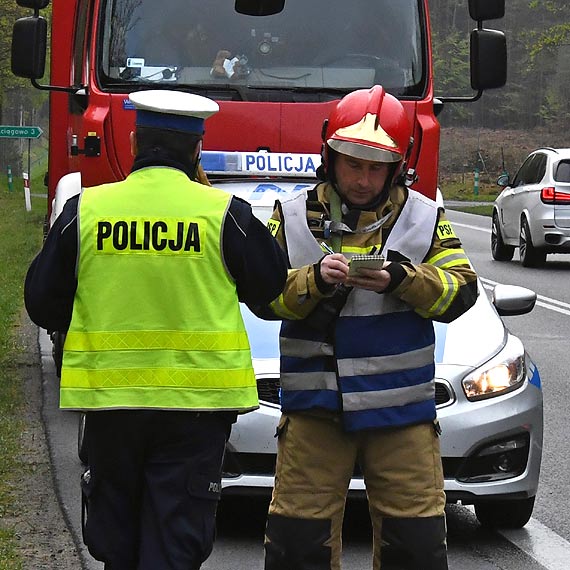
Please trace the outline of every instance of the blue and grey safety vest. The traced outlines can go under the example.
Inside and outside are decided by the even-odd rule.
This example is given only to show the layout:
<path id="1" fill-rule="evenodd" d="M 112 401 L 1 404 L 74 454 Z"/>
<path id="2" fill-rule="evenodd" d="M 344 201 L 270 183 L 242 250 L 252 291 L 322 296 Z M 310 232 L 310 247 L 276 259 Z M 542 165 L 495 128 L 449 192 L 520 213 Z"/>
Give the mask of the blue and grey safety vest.
<path id="1" fill-rule="evenodd" d="M 349 431 L 407 425 L 432 421 L 435 417 L 434 349 L 435 339 L 432 321 L 417 314 L 409 305 L 392 295 L 357 289 L 353 289 L 334 324 L 334 331 L 322 332 L 310 327 L 305 320 L 285 320 L 280 333 L 282 404 L 283 412 L 299 411 L 319 408 L 342 413 L 344 427 Z M 415 264 L 421 263 L 431 248 L 438 212 L 436 203 L 410 189 L 408 198 L 382 249 L 382 253 L 397 251 Z M 289 257 L 294 268 L 314 263 L 322 257 L 322 251 L 306 224 L 305 196 L 300 195 L 282 204 L 285 236 Z"/>

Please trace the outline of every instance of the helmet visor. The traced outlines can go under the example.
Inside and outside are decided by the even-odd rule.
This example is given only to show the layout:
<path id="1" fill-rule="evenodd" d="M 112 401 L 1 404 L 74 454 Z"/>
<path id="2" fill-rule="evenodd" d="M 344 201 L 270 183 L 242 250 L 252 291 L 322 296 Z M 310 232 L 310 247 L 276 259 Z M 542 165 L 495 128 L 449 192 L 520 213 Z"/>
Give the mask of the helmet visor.
<path id="1" fill-rule="evenodd" d="M 376 146 L 371 146 L 359 143 L 344 140 L 340 140 L 331 138 L 326 141 L 331 149 L 339 153 L 359 159 L 377 162 L 391 163 L 400 162 L 403 158 L 399 153 L 385 149 L 380 148 Z"/>

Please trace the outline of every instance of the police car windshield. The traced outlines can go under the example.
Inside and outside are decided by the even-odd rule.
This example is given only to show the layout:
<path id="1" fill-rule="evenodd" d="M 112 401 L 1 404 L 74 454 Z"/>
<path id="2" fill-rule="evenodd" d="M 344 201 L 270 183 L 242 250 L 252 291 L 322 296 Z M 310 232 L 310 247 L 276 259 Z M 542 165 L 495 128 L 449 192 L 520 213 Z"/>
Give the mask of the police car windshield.
<path id="1" fill-rule="evenodd" d="M 425 52 L 425 19 L 421 0 L 327 0 L 287 0 L 283 12 L 272 16 L 255 17 L 238 14 L 230 0 L 161 0 L 108 0 L 101 18 L 102 41 L 99 56 L 102 88 L 111 88 L 126 84 L 153 84 L 185 86 L 216 91 L 218 99 L 261 100 L 264 89 L 270 94 L 270 101 L 310 100 L 311 94 L 320 90 L 352 90 L 381 84 L 392 93 L 402 96 L 421 96 L 426 88 Z"/>

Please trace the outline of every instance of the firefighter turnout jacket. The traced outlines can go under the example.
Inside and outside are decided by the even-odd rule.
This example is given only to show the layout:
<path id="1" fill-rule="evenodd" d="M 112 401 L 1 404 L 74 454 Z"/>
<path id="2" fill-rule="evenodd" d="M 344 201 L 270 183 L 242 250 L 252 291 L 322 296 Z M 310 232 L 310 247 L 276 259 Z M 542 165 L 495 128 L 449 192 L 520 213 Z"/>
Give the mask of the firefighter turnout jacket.
<path id="1" fill-rule="evenodd" d="M 283 294 L 271 304 L 272 313 L 283 319 L 280 338 L 281 360 L 282 408 L 284 412 L 319 410 L 341 414 L 344 427 L 349 431 L 423 423 L 435 420 L 434 348 L 435 338 L 432 320 L 450 322 L 473 305 L 477 296 L 476 276 L 450 224 L 436 203 L 415 191 L 397 185 L 390 188 L 387 198 L 376 210 L 351 210 L 343 206 L 341 221 L 332 219 L 330 197 L 333 190 L 330 184 L 324 182 L 308 193 L 307 199 L 301 194 L 289 201 L 278 204 L 268 224 L 289 257 L 291 268 Z M 319 262 L 324 253 L 319 244 L 323 241 L 334 245 L 348 258 L 355 254 L 382 253 L 391 263 L 387 268 L 391 275 L 390 287 L 382 294 L 361 289 L 334 288 L 324 283 L 319 273 Z M 342 228 L 342 240 L 331 237 L 331 228 Z"/>

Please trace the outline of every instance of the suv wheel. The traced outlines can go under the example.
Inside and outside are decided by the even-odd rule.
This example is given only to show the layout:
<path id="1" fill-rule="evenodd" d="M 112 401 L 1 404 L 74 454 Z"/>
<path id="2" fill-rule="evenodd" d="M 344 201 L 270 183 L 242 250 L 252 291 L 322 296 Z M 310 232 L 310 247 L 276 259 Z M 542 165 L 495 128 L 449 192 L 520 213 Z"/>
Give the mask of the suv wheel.
<path id="1" fill-rule="evenodd" d="M 531 497 L 526 499 L 510 500 L 482 501 L 475 504 L 475 513 L 478 520 L 482 526 L 490 528 L 510 528 L 512 529 L 524 527 L 530 519 L 533 511 L 535 497 Z"/>
<path id="2" fill-rule="evenodd" d="M 498 261 L 508 261 L 512 260 L 514 253 L 514 246 L 506 245 L 502 239 L 498 216 L 495 210 L 492 217 L 491 246 L 491 250 L 493 258 Z"/>
<path id="3" fill-rule="evenodd" d="M 546 251 L 534 247 L 532 240 L 528 223 L 526 219 L 522 217 L 521 224 L 519 246 L 520 259 L 521 263 L 524 267 L 536 267 L 544 264 L 546 257 Z"/>

